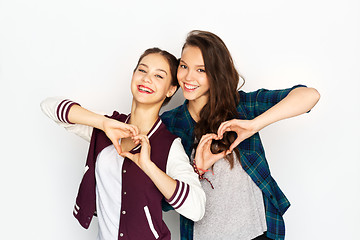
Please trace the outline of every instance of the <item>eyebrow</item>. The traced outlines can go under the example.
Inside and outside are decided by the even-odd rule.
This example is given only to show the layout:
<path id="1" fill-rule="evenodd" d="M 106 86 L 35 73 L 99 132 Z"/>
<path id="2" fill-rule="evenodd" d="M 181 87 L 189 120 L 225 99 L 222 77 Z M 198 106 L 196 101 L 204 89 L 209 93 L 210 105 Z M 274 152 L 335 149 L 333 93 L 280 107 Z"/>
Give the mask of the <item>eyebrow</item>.
<path id="1" fill-rule="evenodd" d="M 197 67 L 205 67 L 205 65 L 194 65 Z M 184 60 L 180 59 L 180 62 L 182 62 L 186 64 L 187 65 L 188 65 Z"/>
<path id="2" fill-rule="evenodd" d="M 156 69 L 157 71 L 161 71 L 165 73 L 167 76 L 167 72 L 165 70 L 161 69 Z M 144 66 L 148 68 L 149 68 L 146 64 L 142 63 L 140 63 L 139 66 L 142 65 L 140 66 Z"/>

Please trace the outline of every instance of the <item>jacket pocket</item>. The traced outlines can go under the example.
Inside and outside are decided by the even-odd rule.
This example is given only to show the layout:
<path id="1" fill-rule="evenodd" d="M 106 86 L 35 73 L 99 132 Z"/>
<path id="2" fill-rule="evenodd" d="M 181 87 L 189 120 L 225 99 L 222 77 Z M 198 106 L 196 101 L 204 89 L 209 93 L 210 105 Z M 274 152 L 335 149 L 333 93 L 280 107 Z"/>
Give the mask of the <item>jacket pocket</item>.
<path id="1" fill-rule="evenodd" d="M 145 215 L 147 219 L 150 229 L 156 239 L 160 238 L 159 237 L 158 233 L 157 232 L 154 227 L 150 212 L 148 206 L 145 206 L 144 209 Z"/>

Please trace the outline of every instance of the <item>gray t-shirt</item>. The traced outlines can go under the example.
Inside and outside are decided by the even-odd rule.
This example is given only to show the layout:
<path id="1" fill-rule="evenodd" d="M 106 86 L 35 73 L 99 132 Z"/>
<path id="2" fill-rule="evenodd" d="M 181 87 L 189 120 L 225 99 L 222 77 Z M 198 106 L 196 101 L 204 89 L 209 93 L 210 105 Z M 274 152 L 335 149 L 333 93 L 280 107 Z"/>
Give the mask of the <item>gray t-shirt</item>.
<path id="1" fill-rule="evenodd" d="M 262 192 L 243 169 L 235 156 L 234 166 L 231 170 L 227 159 L 221 159 L 215 163 L 213 169 L 214 175 L 210 172 L 205 173 L 205 177 L 209 179 L 215 188 L 213 190 L 209 183 L 205 180 L 200 181 L 206 194 L 206 210 L 203 219 L 194 223 L 194 240 L 201 240 L 225 239 L 230 240 L 250 240 L 262 234 L 267 230 L 264 205 Z"/>

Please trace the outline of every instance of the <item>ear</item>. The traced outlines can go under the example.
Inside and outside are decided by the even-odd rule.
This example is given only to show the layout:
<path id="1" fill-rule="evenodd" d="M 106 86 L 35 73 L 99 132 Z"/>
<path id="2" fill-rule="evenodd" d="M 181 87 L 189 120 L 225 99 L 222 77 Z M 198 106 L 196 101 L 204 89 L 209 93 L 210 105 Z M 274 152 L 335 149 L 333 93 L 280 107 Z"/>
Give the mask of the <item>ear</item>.
<path id="1" fill-rule="evenodd" d="M 172 95 L 176 92 L 177 88 L 176 86 L 170 86 L 170 88 L 167 93 L 166 96 L 169 97 L 174 96 Z"/>

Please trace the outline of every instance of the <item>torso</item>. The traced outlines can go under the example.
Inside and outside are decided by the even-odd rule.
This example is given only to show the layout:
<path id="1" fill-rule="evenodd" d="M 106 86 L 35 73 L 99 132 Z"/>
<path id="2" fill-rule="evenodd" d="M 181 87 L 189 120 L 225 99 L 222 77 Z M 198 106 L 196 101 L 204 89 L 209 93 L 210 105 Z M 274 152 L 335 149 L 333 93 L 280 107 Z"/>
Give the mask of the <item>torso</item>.
<path id="1" fill-rule="evenodd" d="M 103 240 L 123 238 L 126 239 L 132 238 L 137 239 L 152 239 L 155 237 L 161 237 L 161 239 L 170 239 L 170 233 L 162 219 L 161 203 L 162 195 L 151 180 L 135 163 L 126 158 L 122 158 L 111 143 L 97 153 L 95 170 L 96 184 L 96 206 L 99 219 L 99 229 L 98 240 Z M 158 120 L 150 131 L 148 135 L 152 148 L 151 157 L 156 165 L 163 171 L 166 171 L 167 158 L 171 144 L 176 137 L 166 130 L 165 126 Z M 121 140 L 120 144 L 123 152 L 129 151 L 134 154 L 140 152 L 140 147 L 136 147 L 131 138 Z M 106 137 L 103 132 L 99 132 L 96 139 L 98 140 Z"/>
<path id="2" fill-rule="evenodd" d="M 263 234 L 266 230 L 265 210 L 264 207 L 262 193 L 260 190 L 246 173 L 237 159 L 234 162 L 234 167 L 230 171 L 230 165 L 226 159 L 221 159 L 213 165 L 214 175 L 207 171 L 206 176 L 214 186 L 214 190 L 206 180 L 202 180 L 201 183 L 207 198 L 205 215 L 202 220 L 194 223 L 194 240 L 209 239 L 221 239 L 238 240 L 236 239 L 249 240 Z"/>

